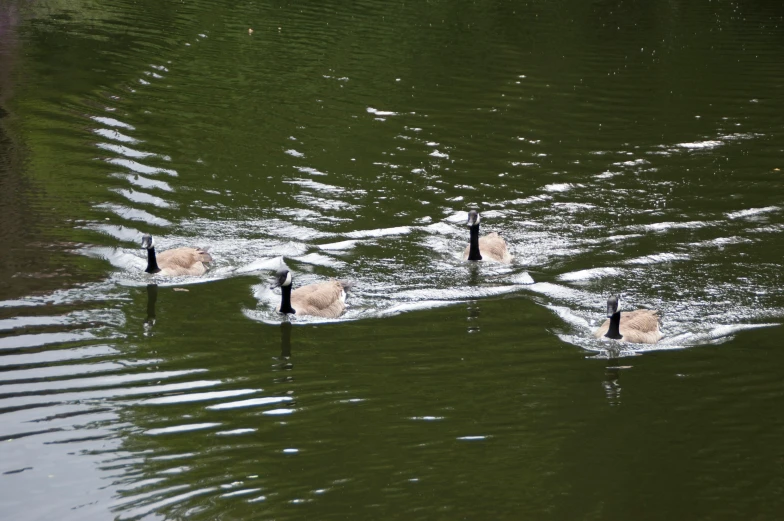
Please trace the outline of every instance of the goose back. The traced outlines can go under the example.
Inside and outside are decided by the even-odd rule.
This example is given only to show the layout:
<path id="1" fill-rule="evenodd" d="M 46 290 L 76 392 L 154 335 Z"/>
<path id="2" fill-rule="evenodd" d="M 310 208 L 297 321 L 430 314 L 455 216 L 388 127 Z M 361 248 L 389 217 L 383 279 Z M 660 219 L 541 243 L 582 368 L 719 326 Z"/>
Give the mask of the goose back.
<path id="1" fill-rule="evenodd" d="M 633 311 L 621 313 L 619 331 L 623 338 L 621 340 L 627 342 L 653 344 L 657 342 L 664 336 L 660 329 L 660 318 L 656 310 L 641 309 Z M 609 317 L 594 333 L 595 338 L 602 338 L 608 332 L 610 325 Z"/>
<path id="2" fill-rule="evenodd" d="M 336 280 L 331 280 L 326 282 L 308 285 L 295 289 L 291 292 L 291 304 L 297 315 L 309 315 L 330 318 L 338 318 L 345 310 L 346 290 L 341 282 Z"/>
<path id="3" fill-rule="evenodd" d="M 161 252 L 156 255 L 158 265 L 161 270 L 161 274 L 169 276 L 194 275 L 203 275 L 207 270 L 205 263 L 211 262 L 212 258 L 208 252 L 200 248 L 182 247 Z"/>
<path id="4" fill-rule="evenodd" d="M 482 260 L 494 261 L 508 264 L 512 261 L 512 256 L 509 252 L 505 241 L 497 232 L 493 232 L 485 236 L 479 237 L 479 248 L 482 256 Z M 470 249 L 470 245 L 465 248 L 463 256 L 463 260 L 468 260 Z"/>

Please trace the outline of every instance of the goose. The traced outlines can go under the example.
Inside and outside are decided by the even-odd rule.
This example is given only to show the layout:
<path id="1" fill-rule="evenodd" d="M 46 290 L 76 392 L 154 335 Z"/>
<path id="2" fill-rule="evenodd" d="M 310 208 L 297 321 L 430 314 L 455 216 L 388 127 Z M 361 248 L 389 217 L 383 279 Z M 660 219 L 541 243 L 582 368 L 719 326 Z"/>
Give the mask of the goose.
<path id="1" fill-rule="evenodd" d="M 480 238 L 479 233 L 480 214 L 475 210 L 471 210 L 468 214 L 468 219 L 466 224 L 470 227 L 470 241 L 463 254 L 463 260 L 475 261 L 486 260 L 504 263 L 510 263 L 512 259 L 511 255 L 508 251 L 505 240 L 498 233 L 494 232 Z"/>
<path id="2" fill-rule="evenodd" d="M 622 313 L 620 295 L 611 295 L 607 302 L 607 320 L 595 331 L 594 336 L 598 338 L 606 337 L 606 338 L 628 342 L 653 344 L 657 342 L 664 336 L 659 327 L 659 316 L 657 310 L 640 309 Z"/>
<path id="3" fill-rule="evenodd" d="M 154 238 L 149 234 L 144 234 L 142 240 L 142 247 L 147 249 L 148 262 L 145 272 L 152 274 L 159 273 L 166 276 L 195 275 L 203 275 L 207 269 L 205 265 L 213 260 L 207 251 L 201 248 L 184 247 L 168 250 L 156 255 Z"/>
<path id="4" fill-rule="evenodd" d="M 290 269 L 283 267 L 275 275 L 274 287 L 281 287 L 281 304 L 278 312 L 286 314 L 308 315 L 329 318 L 338 318 L 345 310 L 346 291 L 352 286 L 349 282 L 335 280 L 307 285 L 292 291 L 292 275 Z"/>

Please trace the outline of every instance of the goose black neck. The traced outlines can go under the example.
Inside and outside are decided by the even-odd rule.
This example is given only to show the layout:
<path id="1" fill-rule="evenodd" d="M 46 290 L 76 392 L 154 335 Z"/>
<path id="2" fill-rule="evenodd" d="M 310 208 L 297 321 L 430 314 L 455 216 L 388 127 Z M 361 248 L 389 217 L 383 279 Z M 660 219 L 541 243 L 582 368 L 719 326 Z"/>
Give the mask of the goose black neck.
<path id="1" fill-rule="evenodd" d="M 619 329 L 620 323 L 621 313 L 622 312 L 618 311 L 612 315 L 607 333 L 606 332 L 605 337 L 612 339 L 618 340 L 622 338 Z"/>
<path id="2" fill-rule="evenodd" d="M 148 249 L 148 263 L 145 272 L 153 274 L 153 273 L 157 273 L 161 271 L 157 264 L 156 255 L 154 247 Z"/>
<path id="3" fill-rule="evenodd" d="M 291 295 L 292 289 L 291 284 L 287 286 L 281 286 L 281 293 L 282 297 L 281 302 L 280 313 L 289 314 L 289 313 L 293 314 L 297 312 L 291 307 Z"/>
<path id="4" fill-rule="evenodd" d="M 468 260 L 471 261 L 477 261 L 482 260 L 482 258 L 479 247 L 479 223 L 471 226 L 470 229 L 470 246 Z"/>

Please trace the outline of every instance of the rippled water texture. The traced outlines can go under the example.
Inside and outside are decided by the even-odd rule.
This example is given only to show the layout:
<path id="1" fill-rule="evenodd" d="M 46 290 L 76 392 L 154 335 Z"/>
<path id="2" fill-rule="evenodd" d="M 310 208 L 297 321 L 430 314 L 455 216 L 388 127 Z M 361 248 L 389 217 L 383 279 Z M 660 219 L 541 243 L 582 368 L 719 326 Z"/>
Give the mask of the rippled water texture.
<path id="1" fill-rule="evenodd" d="M 270 2 L 9 0 L 0 8 L 0 519 L 55 519 L 780 519 L 782 511 L 782 363 L 784 214 L 782 114 L 784 110 L 784 7 L 775 2 L 359 2 Z M 279 316 L 270 277 L 285 262 L 297 286 L 334 278 L 353 281 L 346 314 L 338 319 Z M 665 337 L 656 345 L 619 344 L 593 340 L 610 293 L 621 293 L 627 307 L 660 309 Z M 140 238 L 152 232 L 159 251 L 178 246 L 206 246 L 215 260 L 204 277 L 168 279 L 145 274 Z M 515 258 L 510 265 L 462 262 L 468 209 L 480 209 L 482 233 L 500 232 Z"/>

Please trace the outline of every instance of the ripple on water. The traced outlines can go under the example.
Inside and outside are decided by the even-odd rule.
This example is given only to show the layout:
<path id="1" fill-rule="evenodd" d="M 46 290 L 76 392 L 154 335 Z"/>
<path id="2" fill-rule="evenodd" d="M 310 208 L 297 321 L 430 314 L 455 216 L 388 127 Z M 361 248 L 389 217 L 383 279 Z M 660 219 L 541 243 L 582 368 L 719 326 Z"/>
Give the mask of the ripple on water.
<path id="1" fill-rule="evenodd" d="M 136 159 L 137 158 L 142 159 L 150 157 L 156 157 L 156 154 L 152 153 L 135 150 L 125 146 L 105 143 L 97 143 L 96 146 L 102 149 L 117 153 L 118 154 L 127 157 Z"/>
<path id="2" fill-rule="evenodd" d="M 753 208 L 731 212 L 724 214 L 730 219 L 735 219 L 755 217 L 761 215 L 774 212 L 778 212 L 782 209 L 777 206 L 767 206 L 769 207 L 757 208 Z"/>
<path id="3" fill-rule="evenodd" d="M 116 130 L 112 129 L 97 128 L 92 131 L 102 137 L 124 143 L 133 144 L 137 144 L 141 142 L 136 139 L 126 135 Z"/>
<path id="4" fill-rule="evenodd" d="M 269 405 L 284 402 L 293 401 L 292 397 L 285 396 L 283 397 L 264 397 L 232 402 L 229 402 L 213 405 L 205 407 L 210 410 L 220 410 L 244 408 Z"/>
<path id="5" fill-rule="evenodd" d="M 166 227 L 172 225 L 171 221 L 154 215 L 147 211 L 112 203 L 105 203 L 103 204 L 96 205 L 96 208 L 108 211 L 115 214 L 120 217 L 127 220 L 143 222 L 155 226 Z"/>
<path id="6" fill-rule="evenodd" d="M 115 165 L 127 168 L 127 169 L 139 174 L 148 175 L 164 174 L 171 176 L 178 176 L 178 174 L 175 170 L 157 167 L 152 167 L 129 159 L 115 158 L 108 158 L 105 162 Z"/>
<path id="7" fill-rule="evenodd" d="M 119 188 L 112 188 L 111 191 L 124 197 L 132 203 L 143 204 L 154 206 L 160 208 L 173 208 L 174 204 L 162 198 L 138 191 Z"/>
<path id="8" fill-rule="evenodd" d="M 120 179 L 123 179 L 134 185 L 138 186 L 145 189 L 155 189 L 168 192 L 172 192 L 173 188 L 167 183 L 163 181 L 149 179 L 137 174 L 131 174 L 115 173 L 110 176 Z"/>
<path id="9" fill-rule="evenodd" d="M 621 275 L 621 269 L 610 267 L 602 267 L 600 268 L 596 268 L 574 271 L 576 272 L 565 273 L 558 276 L 558 279 L 564 281 L 568 282 L 585 281 L 604 277 Z"/>
<path id="10" fill-rule="evenodd" d="M 127 129 L 128 130 L 135 130 L 135 128 L 131 125 L 118 120 L 114 118 L 99 116 L 91 116 L 91 120 L 92 119 L 97 122 L 107 126 Z"/>

